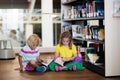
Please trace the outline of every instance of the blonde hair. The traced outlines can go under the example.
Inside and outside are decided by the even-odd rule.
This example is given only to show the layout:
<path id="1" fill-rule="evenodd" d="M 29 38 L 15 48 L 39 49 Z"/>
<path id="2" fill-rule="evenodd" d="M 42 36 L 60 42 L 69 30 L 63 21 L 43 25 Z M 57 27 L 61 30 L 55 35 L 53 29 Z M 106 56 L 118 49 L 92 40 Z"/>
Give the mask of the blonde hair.
<path id="1" fill-rule="evenodd" d="M 69 40 L 69 48 L 72 49 L 72 37 L 70 32 L 68 31 L 63 31 L 65 32 L 61 33 L 59 43 L 61 47 L 63 44 L 62 42 L 63 38 L 68 38 Z"/>
<path id="2" fill-rule="evenodd" d="M 34 45 L 32 44 L 37 44 L 38 47 L 41 42 L 41 40 L 37 34 L 33 34 L 31 35 L 30 35 L 26 42 L 29 46 Z"/>

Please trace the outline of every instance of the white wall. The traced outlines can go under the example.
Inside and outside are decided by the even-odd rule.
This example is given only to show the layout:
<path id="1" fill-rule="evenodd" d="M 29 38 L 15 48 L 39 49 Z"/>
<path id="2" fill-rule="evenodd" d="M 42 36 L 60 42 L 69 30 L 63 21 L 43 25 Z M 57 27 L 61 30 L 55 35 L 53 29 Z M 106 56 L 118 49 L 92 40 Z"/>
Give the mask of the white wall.
<path id="1" fill-rule="evenodd" d="M 28 39 L 28 38 L 32 33 L 33 35 L 33 25 L 31 24 L 27 24 L 25 28 L 26 30 L 25 34 L 25 38 Z"/>
<path id="2" fill-rule="evenodd" d="M 113 0 L 104 0 L 105 2 L 105 71 L 106 69 L 105 74 L 105 76 L 115 76 L 119 75 L 120 77 L 120 61 L 119 63 L 120 57 L 120 34 L 119 36 L 120 30 L 120 18 L 113 18 Z"/>
<path id="3" fill-rule="evenodd" d="M 53 23 L 51 15 L 53 12 L 53 0 L 41 0 L 42 16 L 42 47 L 52 47 L 53 45 Z"/>

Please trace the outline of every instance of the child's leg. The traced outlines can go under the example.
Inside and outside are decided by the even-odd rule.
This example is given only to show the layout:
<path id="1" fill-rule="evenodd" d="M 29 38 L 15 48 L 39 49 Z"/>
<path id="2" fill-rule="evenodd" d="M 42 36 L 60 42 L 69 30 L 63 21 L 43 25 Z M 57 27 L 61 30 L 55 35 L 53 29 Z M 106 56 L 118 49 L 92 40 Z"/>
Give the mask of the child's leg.
<path id="1" fill-rule="evenodd" d="M 84 70 L 86 68 L 82 66 L 84 65 L 83 64 L 78 62 L 72 62 L 65 65 L 68 69 L 76 70 Z M 77 69 L 75 69 L 75 68 L 76 68 Z"/>
<path id="2" fill-rule="evenodd" d="M 36 61 L 32 60 L 30 60 L 27 64 L 25 68 L 26 71 L 34 71 L 37 66 L 38 68 L 38 63 L 37 65 Z"/>
<path id="3" fill-rule="evenodd" d="M 82 63 L 76 62 L 75 61 L 76 65 L 76 70 L 84 70 L 85 68 Z"/>
<path id="4" fill-rule="evenodd" d="M 34 60 L 30 60 L 29 63 L 29 65 L 35 68 L 39 66 L 37 62 Z"/>
<path id="5" fill-rule="evenodd" d="M 55 66 L 60 66 L 58 64 L 53 61 L 49 64 L 48 68 L 52 71 L 56 71 L 55 68 Z"/>
<path id="6" fill-rule="evenodd" d="M 67 67 L 67 70 L 73 67 L 75 64 L 74 62 L 71 62 L 64 65 Z"/>
<path id="7" fill-rule="evenodd" d="M 29 63 L 25 66 L 25 70 L 28 71 L 34 71 L 35 68 L 29 65 Z"/>
<path id="8" fill-rule="evenodd" d="M 55 65 L 56 71 L 69 70 L 69 68 L 73 67 L 75 65 L 71 62 L 73 61 L 68 61 L 70 62 L 65 62 L 64 65 L 66 66 L 58 66 L 60 65 L 56 66 Z"/>
<path id="9" fill-rule="evenodd" d="M 55 70 L 58 71 L 66 70 L 67 67 L 65 66 L 55 66 Z"/>
<path id="10" fill-rule="evenodd" d="M 39 72 L 45 72 L 47 69 L 47 67 L 43 65 L 36 67 L 36 71 Z"/>

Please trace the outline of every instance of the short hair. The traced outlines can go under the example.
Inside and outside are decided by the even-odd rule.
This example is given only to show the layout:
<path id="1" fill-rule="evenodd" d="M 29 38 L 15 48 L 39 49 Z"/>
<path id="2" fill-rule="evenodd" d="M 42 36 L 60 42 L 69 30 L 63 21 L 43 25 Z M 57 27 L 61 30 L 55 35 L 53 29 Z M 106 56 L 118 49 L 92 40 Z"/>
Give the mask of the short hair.
<path id="1" fill-rule="evenodd" d="M 41 40 L 37 34 L 33 34 L 31 35 L 30 35 L 26 42 L 30 47 L 31 45 L 36 43 L 38 47 L 41 42 Z"/>
<path id="2" fill-rule="evenodd" d="M 61 47 L 63 44 L 62 42 L 63 38 L 68 38 L 69 40 L 69 48 L 72 49 L 72 44 L 73 40 L 72 42 L 72 36 L 70 32 L 69 31 L 65 31 L 61 33 L 59 43 Z"/>

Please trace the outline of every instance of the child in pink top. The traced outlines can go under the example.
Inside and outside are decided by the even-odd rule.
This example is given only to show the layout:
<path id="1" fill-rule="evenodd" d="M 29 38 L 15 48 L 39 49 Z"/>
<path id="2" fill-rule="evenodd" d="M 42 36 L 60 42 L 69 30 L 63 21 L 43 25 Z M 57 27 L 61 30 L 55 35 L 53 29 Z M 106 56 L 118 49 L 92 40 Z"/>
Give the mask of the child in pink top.
<path id="1" fill-rule="evenodd" d="M 32 71 L 36 70 L 37 71 L 42 72 L 46 71 L 47 68 L 45 66 L 41 65 L 41 62 L 47 62 L 43 59 L 39 57 L 41 56 L 38 55 L 40 55 L 39 48 L 38 47 L 41 41 L 39 37 L 35 34 L 31 34 L 33 35 L 30 35 L 26 42 L 26 45 L 25 46 L 21 48 L 18 58 L 20 67 L 19 70 L 21 71 L 25 70 L 28 71 Z"/>

